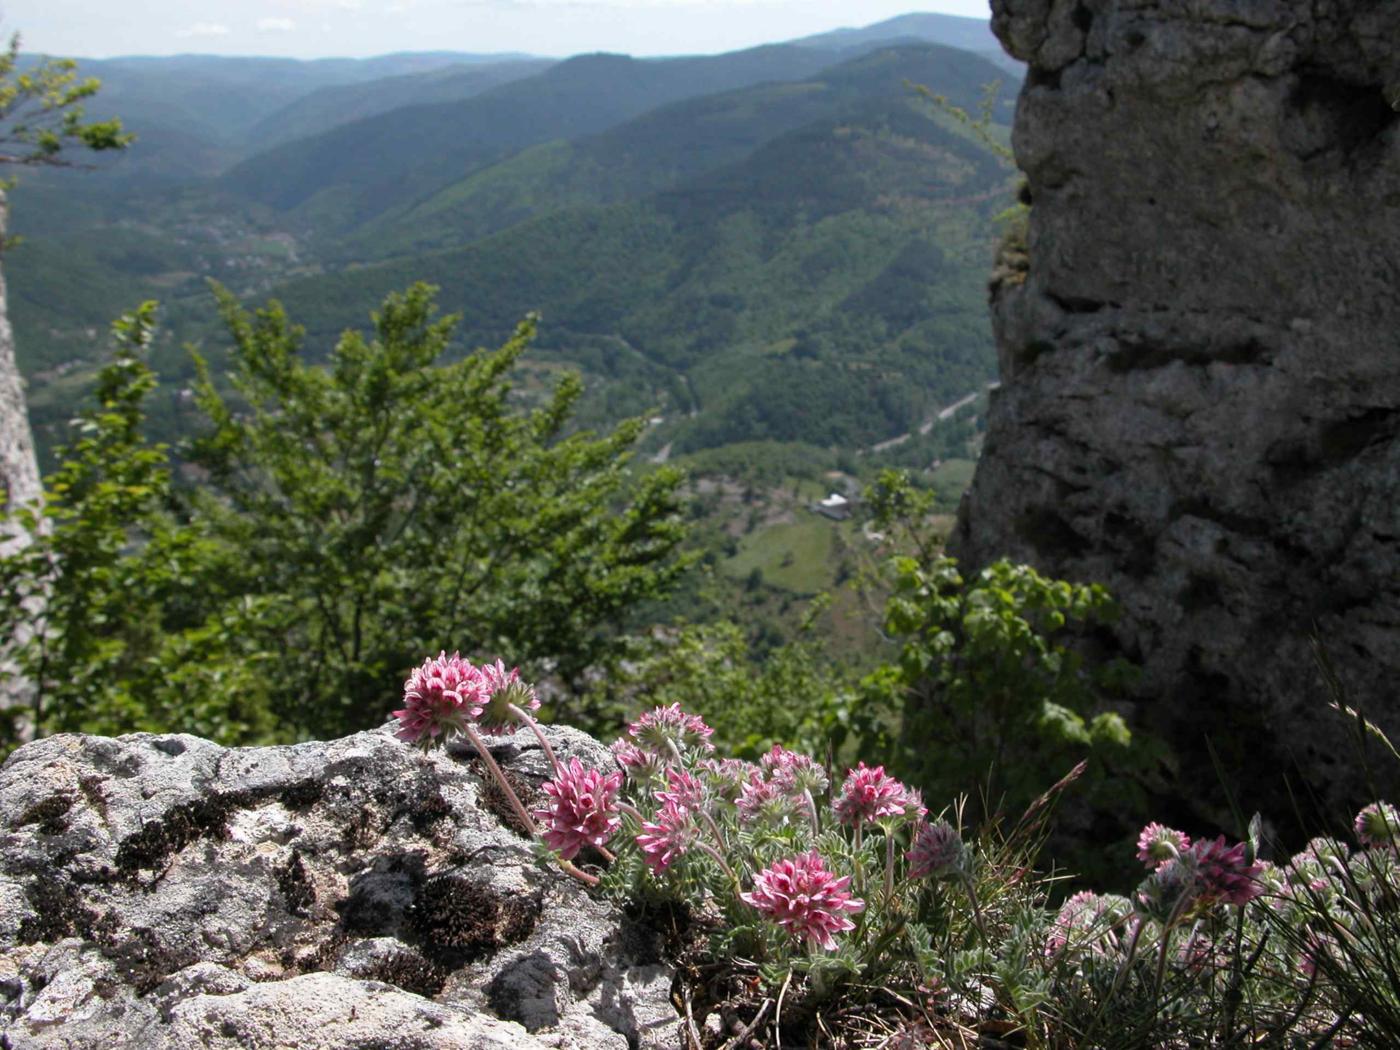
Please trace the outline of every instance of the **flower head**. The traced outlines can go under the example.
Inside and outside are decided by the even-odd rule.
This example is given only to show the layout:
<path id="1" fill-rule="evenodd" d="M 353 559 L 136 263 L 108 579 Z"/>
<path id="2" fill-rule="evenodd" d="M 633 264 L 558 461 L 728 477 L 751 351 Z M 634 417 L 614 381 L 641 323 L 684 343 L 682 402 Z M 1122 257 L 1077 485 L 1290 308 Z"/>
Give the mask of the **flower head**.
<path id="1" fill-rule="evenodd" d="M 1166 827 L 1159 823 L 1153 822 L 1144 827 L 1138 839 L 1137 857 L 1150 867 L 1158 867 L 1171 860 L 1179 858 L 1190 846 L 1190 838 L 1185 833 Z"/>
<path id="2" fill-rule="evenodd" d="M 1373 802 L 1362 809 L 1355 818 L 1354 826 L 1356 837 L 1363 847 L 1395 846 L 1400 838 L 1400 812 L 1393 806 L 1384 802 Z"/>
<path id="3" fill-rule="evenodd" d="M 920 822 L 914 833 L 912 846 L 906 855 L 909 877 L 939 879 L 959 876 L 967 872 L 968 856 L 966 847 L 955 828 L 944 819 L 932 823 Z"/>
<path id="4" fill-rule="evenodd" d="M 840 823 L 855 826 L 887 816 L 904 816 L 911 803 L 908 787 L 885 773 L 883 766 L 867 767 L 862 760 L 856 769 L 848 770 L 840 796 L 832 805 Z"/>
<path id="5" fill-rule="evenodd" d="M 609 746 L 609 750 L 628 779 L 646 782 L 653 781 L 661 776 L 666 767 L 656 756 L 639 748 L 625 737 L 620 737 Z"/>
<path id="6" fill-rule="evenodd" d="M 760 758 L 760 764 L 772 782 L 782 791 L 799 794 L 810 792 L 815 795 L 825 791 L 828 786 L 828 779 L 824 770 L 810 756 L 785 749 L 775 743 L 770 750 Z"/>
<path id="7" fill-rule="evenodd" d="M 696 837 L 697 829 L 689 809 L 673 799 L 667 799 L 652 821 L 643 823 L 641 833 L 636 836 L 636 843 L 643 853 L 645 862 L 654 873 L 661 874 L 680 856 L 684 854 Z"/>
<path id="8" fill-rule="evenodd" d="M 666 772 L 667 785 L 654 793 L 658 802 L 666 803 L 671 802 L 689 808 L 695 808 L 702 804 L 706 797 L 706 788 L 702 782 L 686 771 L 669 768 Z"/>
<path id="9" fill-rule="evenodd" d="M 774 922 L 810 945 L 830 951 L 837 946 L 833 935 L 854 929 L 854 924 L 846 915 L 864 911 L 864 902 L 851 896 L 847 889 L 849 877 L 836 877 L 825 868 L 823 858 L 815 850 L 795 857 L 778 861 L 755 876 L 753 891 L 740 893 L 740 898 L 761 912 Z"/>
<path id="10" fill-rule="evenodd" d="M 732 801 L 738 797 L 744 786 L 759 770 L 758 766 L 744 760 L 729 758 L 721 759 L 707 758 L 697 764 L 706 781 L 717 796 Z"/>
<path id="11" fill-rule="evenodd" d="M 511 708 L 513 706 L 532 715 L 541 705 L 534 688 L 519 677 L 518 668 L 507 671 L 499 659 L 493 664 L 483 664 L 479 669 L 484 688 L 483 708 L 478 720 L 479 729 L 486 735 L 510 735 L 520 726 Z"/>
<path id="12" fill-rule="evenodd" d="M 1134 910 L 1146 918 L 1156 920 L 1165 924 L 1179 919 L 1195 901 L 1197 886 L 1194 871 L 1182 860 L 1170 860 L 1158 866 L 1137 888 L 1133 896 Z"/>
<path id="13" fill-rule="evenodd" d="M 1088 947 L 1096 954 L 1103 954 L 1116 945 L 1116 939 L 1112 935 L 1115 926 L 1127 921 L 1132 911 L 1131 903 L 1125 898 L 1084 891 L 1069 897 L 1061 907 L 1050 927 L 1044 950 L 1047 957 L 1054 957 L 1067 949 L 1074 951 Z"/>
<path id="14" fill-rule="evenodd" d="M 736 804 L 742 823 L 761 821 L 774 824 L 782 824 L 794 813 L 797 803 L 794 795 L 781 789 L 774 781 L 765 778 L 756 770 L 743 786 Z"/>
<path id="15" fill-rule="evenodd" d="M 596 846 L 605 844 L 620 824 L 616 799 L 624 778 L 621 771 L 606 774 L 584 768 L 577 758 L 572 758 L 569 766 L 558 779 L 545 782 L 542 789 L 550 799 L 550 803 L 538 809 L 535 815 L 543 826 L 541 836 L 547 846 L 558 851 L 565 860 L 571 860 L 585 843 Z"/>
<path id="16" fill-rule="evenodd" d="M 1205 902 L 1221 902 L 1242 906 L 1261 894 L 1264 888 L 1259 879 L 1263 869 L 1261 864 L 1247 860 L 1247 845 L 1243 842 L 1228 847 L 1222 835 L 1213 840 L 1197 842 L 1190 850 L 1188 858 L 1194 868 L 1198 884 L 1199 899 Z"/>
<path id="17" fill-rule="evenodd" d="M 444 742 L 452 735 L 463 732 L 466 725 L 480 718 L 486 695 L 486 684 L 480 670 L 454 652 L 449 658 L 443 650 L 437 658 L 428 659 L 412 673 L 405 683 L 404 708 L 392 713 L 400 722 L 397 738 L 426 750 L 434 744 Z"/>
<path id="18" fill-rule="evenodd" d="M 672 748 L 696 747 L 711 753 L 715 748 L 708 740 L 714 731 L 698 716 L 685 713 L 677 702 L 667 707 L 657 707 L 641 716 L 629 726 L 628 733 L 640 747 L 669 760 Z"/>

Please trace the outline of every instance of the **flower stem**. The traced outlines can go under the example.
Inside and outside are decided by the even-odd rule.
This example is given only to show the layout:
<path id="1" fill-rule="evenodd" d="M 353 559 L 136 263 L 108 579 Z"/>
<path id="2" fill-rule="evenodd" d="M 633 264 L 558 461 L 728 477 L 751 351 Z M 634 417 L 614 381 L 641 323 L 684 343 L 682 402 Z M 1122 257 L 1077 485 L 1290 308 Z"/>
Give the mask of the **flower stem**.
<path id="1" fill-rule="evenodd" d="M 738 877 L 719 851 L 707 843 L 697 841 L 696 846 L 715 860 L 737 888 L 741 886 Z"/>
<path id="2" fill-rule="evenodd" d="M 961 877 L 961 881 L 968 896 L 973 910 L 975 923 L 982 938 L 984 946 L 990 946 L 991 943 L 978 900 L 975 885 L 970 875 L 964 873 Z"/>
<path id="3" fill-rule="evenodd" d="M 473 726 L 467 724 L 464 728 L 465 733 L 476 749 L 483 762 L 504 793 L 513 811 L 531 837 L 538 837 L 538 828 L 516 793 L 506 779 L 504 773 Z"/>
<path id="4" fill-rule="evenodd" d="M 538 828 L 514 790 L 506 779 L 504 773 L 475 729 L 469 724 L 464 727 L 465 733 L 476 749 L 483 762 L 505 795 L 514 813 L 532 837 L 538 838 Z M 589 886 L 595 886 L 600 882 L 598 878 L 580 869 L 570 861 L 561 858 L 559 862 L 561 869 L 571 876 Z"/>
<path id="5" fill-rule="evenodd" d="M 893 897 L 893 888 L 895 853 L 895 844 L 893 828 L 887 830 L 886 841 L 886 863 L 884 885 L 884 891 L 885 903 L 887 908 Z"/>
<path id="6" fill-rule="evenodd" d="M 674 759 L 678 767 L 683 770 L 685 769 L 685 761 L 675 742 L 668 737 L 665 740 L 667 747 Z"/>
<path id="7" fill-rule="evenodd" d="M 526 725 L 531 729 L 549 760 L 554 770 L 556 779 L 564 776 L 564 771 L 552 747 L 535 719 L 527 712 L 513 703 L 506 706 L 516 720 Z"/>

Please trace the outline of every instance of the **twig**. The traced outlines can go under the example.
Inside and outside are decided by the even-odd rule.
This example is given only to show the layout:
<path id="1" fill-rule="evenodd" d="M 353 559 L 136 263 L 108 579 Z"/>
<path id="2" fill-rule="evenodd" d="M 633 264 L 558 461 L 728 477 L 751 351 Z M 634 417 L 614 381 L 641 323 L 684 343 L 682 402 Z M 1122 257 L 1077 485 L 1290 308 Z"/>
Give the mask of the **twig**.
<path id="1" fill-rule="evenodd" d="M 765 997 L 758 1012 L 750 1023 L 736 1035 L 722 1045 L 720 1050 L 735 1050 L 745 1045 L 748 1040 L 752 1038 L 757 1029 L 763 1022 L 769 1009 L 774 1005 L 774 1000 Z"/>
<path id="2" fill-rule="evenodd" d="M 775 1014 L 775 1026 L 774 1033 L 777 1050 L 781 1050 L 782 1045 L 781 1036 L 781 1010 L 785 995 L 791 980 L 793 970 L 789 969 L 777 1000 Z M 857 833 L 859 830 L 859 825 L 857 825 Z"/>
<path id="3" fill-rule="evenodd" d="M 698 1030 L 694 1020 L 690 990 L 687 986 L 682 985 L 682 996 L 687 1026 L 687 1037 L 693 1044 L 695 1050 L 703 1050 Z"/>

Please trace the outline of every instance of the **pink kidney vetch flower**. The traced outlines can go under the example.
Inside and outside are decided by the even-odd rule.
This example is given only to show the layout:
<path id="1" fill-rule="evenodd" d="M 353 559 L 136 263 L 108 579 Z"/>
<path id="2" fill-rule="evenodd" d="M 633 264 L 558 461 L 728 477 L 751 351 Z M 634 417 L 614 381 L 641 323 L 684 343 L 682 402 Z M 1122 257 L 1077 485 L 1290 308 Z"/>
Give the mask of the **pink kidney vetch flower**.
<path id="1" fill-rule="evenodd" d="M 638 746 L 669 761 L 671 757 L 671 749 L 697 748 L 712 753 L 715 747 L 708 741 L 714 730 L 698 716 L 685 713 L 677 702 L 665 707 L 657 707 L 641 716 L 629 726 L 628 733 Z"/>
<path id="2" fill-rule="evenodd" d="M 849 769 L 840 794 L 832 805 L 840 823 L 853 827 L 885 817 L 904 816 L 911 803 L 909 790 L 904 784 L 885 773 L 883 766 L 867 767 L 862 760 L 856 769 Z"/>
<path id="3" fill-rule="evenodd" d="M 847 916 L 864 911 L 865 903 L 848 893 L 849 877 L 837 877 L 826 869 L 822 856 L 814 850 L 791 858 L 780 860 L 755 875 L 753 891 L 740 893 L 740 898 L 806 944 L 830 951 L 836 947 L 835 935 L 854 929 L 854 923 Z"/>
<path id="4" fill-rule="evenodd" d="M 1157 867 L 1169 861 L 1180 858 L 1190 846 L 1192 840 L 1184 833 L 1167 827 L 1154 821 L 1143 828 L 1137 843 L 1137 858 L 1150 867 Z"/>
<path id="5" fill-rule="evenodd" d="M 775 743 L 771 749 L 760 758 L 760 764 L 770 780 L 782 791 L 800 794 L 806 792 L 816 795 L 825 791 L 829 785 L 827 774 L 810 756 L 789 750 Z"/>
<path id="6" fill-rule="evenodd" d="M 1400 839 L 1400 811 L 1390 804 L 1378 801 L 1365 806 L 1357 815 L 1354 822 L 1354 829 L 1357 840 L 1364 847 L 1394 847 Z"/>
<path id="7" fill-rule="evenodd" d="M 915 827 L 911 848 L 906 854 L 909 877 L 937 879 L 959 877 L 967 873 L 969 861 L 967 849 L 956 829 L 944 819 L 932 823 L 922 822 Z"/>
<path id="8" fill-rule="evenodd" d="M 621 770 L 608 774 L 584 768 L 577 758 L 572 758 L 568 767 L 558 779 L 545 782 L 542 789 L 551 801 L 535 811 L 535 816 L 541 826 L 541 837 L 548 847 L 559 852 L 564 860 L 571 860 L 584 845 L 602 846 L 610 839 L 621 823 L 616 800 L 624 778 Z"/>
<path id="9" fill-rule="evenodd" d="M 1044 951 L 1046 958 L 1052 958 L 1066 951 L 1076 952 L 1087 948 L 1097 955 L 1109 954 L 1118 948 L 1121 940 L 1120 932 L 1130 937 L 1137 919 L 1132 914 L 1132 904 L 1127 898 L 1111 894 L 1101 895 L 1087 890 L 1069 897 L 1060 908 L 1048 931 Z"/>
<path id="10" fill-rule="evenodd" d="M 1191 847 L 1187 857 L 1196 877 L 1198 899 L 1204 903 L 1220 902 L 1241 906 L 1259 896 L 1265 889 L 1259 877 L 1263 870 L 1262 865 L 1248 859 L 1248 848 L 1246 842 L 1228 846 L 1223 835 L 1214 840 L 1198 842 Z"/>
<path id="11" fill-rule="evenodd" d="M 653 754 L 639 748 L 629 740 L 624 737 L 613 742 L 609 749 L 614 758 L 630 780 L 649 782 L 660 778 L 666 768 L 665 764 Z"/>
<path id="12" fill-rule="evenodd" d="M 918 821 L 926 818 L 928 811 L 923 802 L 922 790 L 917 788 L 907 788 L 904 806 L 904 815 L 911 820 Z"/>
<path id="13" fill-rule="evenodd" d="M 532 716 L 542 706 L 535 689 L 519 677 L 518 667 L 507 671 L 500 659 L 493 664 L 485 663 L 478 669 L 484 686 L 484 701 L 477 722 L 479 730 L 486 735 L 511 735 L 521 726 L 510 708 L 511 704 Z"/>
<path id="14" fill-rule="evenodd" d="M 743 786 L 735 803 L 742 824 L 765 823 L 781 825 L 789 820 L 796 812 L 798 803 L 795 795 L 782 789 L 775 781 L 764 778 L 760 772 L 754 772 Z"/>
<path id="15" fill-rule="evenodd" d="M 643 854 L 643 858 L 654 874 L 661 874 L 693 844 L 697 835 L 697 828 L 690 809 L 672 799 L 667 799 L 651 820 L 642 822 L 642 830 L 634 840 Z"/>
<path id="16" fill-rule="evenodd" d="M 700 761 L 697 767 L 716 796 L 727 801 L 735 801 L 752 776 L 759 773 L 759 767 L 753 763 L 743 760 L 731 758 L 718 759 L 708 758 Z"/>
<path id="17" fill-rule="evenodd" d="M 405 683 L 404 707 L 391 713 L 399 720 L 400 728 L 395 734 L 397 738 L 426 750 L 436 743 L 444 742 L 452 736 L 464 732 L 467 725 L 480 718 L 487 695 L 487 685 L 480 670 L 455 652 L 449 658 L 443 650 L 437 658 L 426 659 L 422 665 L 414 670 Z"/>
<path id="18" fill-rule="evenodd" d="M 1351 857 L 1348 865 L 1351 881 L 1364 892 L 1373 897 L 1393 896 L 1400 885 L 1400 862 L 1393 847 L 1381 846 L 1358 852 Z"/>
<path id="19" fill-rule="evenodd" d="M 692 809 L 699 807 L 705 802 L 707 795 L 706 787 L 700 780 L 684 770 L 668 769 L 666 773 L 666 786 L 654 793 L 656 800 L 662 803 L 672 802 L 677 805 Z"/>
<path id="20" fill-rule="evenodd" d="M 1184 860 L 1170 860 L 1160 865 L 1150 873 L 1134 892 L 1132 900 L 1134 909 L 1139 915 L 1165 924 L 1180 918 L 1193 904 L 1196 898 L 1197 883 L 1194 872 Z"/>

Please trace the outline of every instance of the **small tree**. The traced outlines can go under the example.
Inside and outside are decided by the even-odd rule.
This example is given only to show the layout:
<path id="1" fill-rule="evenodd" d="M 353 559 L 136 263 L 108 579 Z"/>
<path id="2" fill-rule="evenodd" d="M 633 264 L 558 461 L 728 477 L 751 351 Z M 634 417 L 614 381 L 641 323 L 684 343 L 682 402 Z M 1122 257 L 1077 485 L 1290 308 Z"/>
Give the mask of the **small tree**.
<path id="1" fill-rule="evenodd" d="M 0 559 L 0 632 L 27 638 L 15 648 L 21 671 L 37 685 L 30 709 L 35 732 L 181 730 L 238 743 L 342 733 L 382 721 L 386 688 L 431 649 L 506 655 L 574 685 L 585 670 L 621 651 L 620 622 L 634 605 L 663 592 L 688 563 L 674 552 L 683 534 L 673 468 L 632 477 L 628 453 L 644 425 L 634 419 L 604 436 L 564 432 L 580 383 L 570 376 L 533 412 L 513 400 L 508 376 L 534 334 L 528 320 L 504 346 L 443 364 L 457 318 L 436 319 L 431 288 L 417 284 L 375 313 L 373 337 L 346 332 L 325 368 L 302 359 L 300 334 L 276 303 L 250 316 L 226 291 L 217 293 L 234 342 L 232 394 L 225 396 L 204 369 L 197 396 L 210 424 L 190 454 L 208 473 L 208 485 L 190 492 L 173 485 L 168 451 L 143 439 L 143 405 L 156 380 L 142 358 L 153 333 L 154 303 L 117 322 L 114 358 L 98 376 L 98 407 L 76 421 L 77 435 L 48 484 L 45 508 L 13 514 L 32 542 Z"/>
<path id="2" fill-rule="evenodd" d="M 301 334 L 276 302 L 251 316 L 224 290 L 216 292 L 234 344 L 231 399 L 226 399 L 203 369 L 197 397 L 213 426 L 194 451 L 220 495 L 201 501 L 201 513 L 221 542 L 241 552 L 240 588 L 257 611 L 248 624 L 272 654 L 276 707 L 301 733 L 330 734 L 373 724 L 383 717 L 385 685 L 414 666 L 424 652 L 463 648 L 532 663 L 569 683 L 614 650 L 620 619 L 637 603 L 663 592 L 687 563 L 673 552 L 682 535 L 676 471 L 664 468 L 634 479 L 627 465 L 644 423 L 631 419 L 603 437 L 565 431 L 581 386 L 576 376 L 563 378 L 545 405 L 531 412 L 515 405 L 508 375 L 534 336 L 534 320 L 526 320 L 502 347 L 443 364 L 458 318 L 435 318 L 433 288 L 420 284 L 388 298 L 373 319 L 373 337 L 347 331 L 324 368 L 303 360 Z"/>
<path id="3" fill-rule="evenodd" d="M 203 531 L 175 514 L 166 447 L 147 443 L 143 433 L 145 402 L 157 383 L 144 359 L 154 332 L 155 304 L 149 302 L 114 323 L 112 357 L 98 374 L 94 407 L 75 419 L 73 443 L 57 451 L 61 466 L 48 479 L 42 509 L 22 507 L 12 517 L 31 541 L 0 558 L 0 629 L 12 642 L 16 668 L 31 687 L 24 708 L 9 708 L 10 716 L 24 713 L 35 736 L 60 731 L 117 732 L 179 729 L 231 741 L 267 740 L 271 734 L 264 677 L 226 622 L 221 581 L 229 579 L 228 552 L 210 543 Z"/>
<path id="4" fill-rule="evenodd" d="M 24 165 L 68 165 L 72 162 L 60 155 L 64 148 L 75 145 L 97 151 L 125 148 L 134 138 L 124 132 L 119 119 L 86 123 L 82 102 L 96 94 L 101 84 L 96 78 L 79 79 L 73 59 L 45 59 L 26 72 L 19 69 L 20 35 L 12 34 L 7 50 L 0 54 L 0 150 L 0 163 Z"/>
<path id="5" fill-rule="evenodd" d="M 1094 665 L 1069 643 L 1071 632 L 1110 621 L 1116 610 L 1107 592 L 1098 584 L 1075 584 L 1045 577 L 1030 567 L 1001 560 L 966 579 L 953 559 L 945 556 L 926 524 L 934 497 L 913 488 L 903 474 L 887 470 L 869 495 L 878 528 L 894 535 L 901 553 L 890 560 L 891 594 L 886 605 L 885 629 L 902 643 L 898 663 L 884 665 L 864 681 L 870 700 L 903 709 L 905 752 L 898 763 L 914 781 L 936 793 L 956 791 L 981 782 L 989 803 L 1015 809 L 1032 801 L 1048 779 L 1084 758 L 1090 758 L 1089 785 L 1104 775 L 1106 762 L 1119 768 L 1138 762 L 1126 723 L 1104 703 L 1119 692 L 1134 671 L 1122 661 Z"/>

